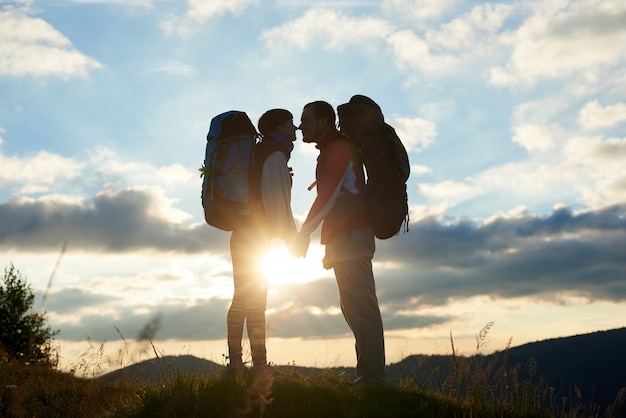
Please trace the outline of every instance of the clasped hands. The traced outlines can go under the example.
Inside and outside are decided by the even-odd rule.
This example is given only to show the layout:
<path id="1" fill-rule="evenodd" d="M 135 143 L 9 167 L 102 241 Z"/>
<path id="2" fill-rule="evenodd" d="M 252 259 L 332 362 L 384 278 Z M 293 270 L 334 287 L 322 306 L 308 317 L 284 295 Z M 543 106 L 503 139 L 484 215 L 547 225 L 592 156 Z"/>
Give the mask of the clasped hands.
<path id="1" fill-rule="evenodd" d="M 298 233 L 294 237 L 288 244 L 287 242 L 287 247 L 289 251 L 293 256 L 300 257 L 305 257 L 310 243 L 310 235 L 305 235 Z"/>

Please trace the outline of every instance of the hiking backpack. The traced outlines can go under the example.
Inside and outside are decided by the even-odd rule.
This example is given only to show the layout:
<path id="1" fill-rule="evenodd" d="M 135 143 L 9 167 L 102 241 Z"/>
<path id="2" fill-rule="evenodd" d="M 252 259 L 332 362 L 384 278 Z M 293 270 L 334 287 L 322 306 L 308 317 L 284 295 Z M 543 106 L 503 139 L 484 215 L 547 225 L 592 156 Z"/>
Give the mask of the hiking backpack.
<path id="1" fill-rule="evenodd" d="M 409 159 L 405 148 L 393 127 L 386 123 L 380 107 L 371 98 L 361 95 L 354 95 L 349 102 L 337 107 L 340 131 L 353 143 L 357 146 L 362 155 L 367 175 L 367 180 L 364 190 L 366 216 L 371 224 L 376 237 L 380 239 L 386 239 L 398 234 L 404 223 L 406 233 L 409 227 L 408 200 L 406 183 L 410 174 Z"/>
<path id="2" fill-rule="evenodd" d="M 210 225 L 225 231 L 232 231 L 235 226 L 246 222 L 251 216 L 251 207 L 252 196 L 250 184 L 250 176 L 256 145 L 260 137 L 246 113 L 239 111 L 228 111 L 214 117 L 211 121 L 207 139 L 204 164 L 200 171 L 203 178 L 201 198 L 206 222 Z"/>

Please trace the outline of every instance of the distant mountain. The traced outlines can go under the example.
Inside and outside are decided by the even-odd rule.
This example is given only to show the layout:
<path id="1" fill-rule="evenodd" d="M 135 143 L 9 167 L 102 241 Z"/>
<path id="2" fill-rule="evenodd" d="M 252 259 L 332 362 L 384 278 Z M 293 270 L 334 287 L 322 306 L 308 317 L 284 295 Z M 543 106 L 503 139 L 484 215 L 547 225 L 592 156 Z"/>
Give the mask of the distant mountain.
<path id="1" fill-rule="evenodd" d="M 109 382 L 136 381 L 158 382 L 177 374 L 201 375 L 214 374 L 219 374 L 225 372 L 225 366 L 216 363 L 209 360 L 199 358 L 189 355 L 182 355 L 180 356 L 165 356 L 160 358 L 148 360 L 138 363 L 110 372 L 99 377 L 98 379 Z M 276 370 L 288 370 L 305 375 L 310 374 L 324 370 L 319 368 L 295 366 L 274 366 Z M 349 374 L 354 373 L 354 368 L 334 368 L 339 372 L 344 372 Z"/>
<path id="2" fill-rule="evenodd" d="M 626 328 L 612 330 L 530 343 L 504 351 L 499 351 L 487 356 L 457 357 L 457 363 L 476 371 L 478 366 L 494 380 L 499 378 L 503 364 L 508 371 L 517 366 L 521 381 L 532 377 L 534 383 L 543 378 L 553 387 L 557 398 L 568 397 L 586 404 L 592 402 L 602 407 L 612 404 L 621 388 L 626 388 Z M 175 374 L 218 374 L 223 372 L 225 366 L 189 355 L 178 356 L 169 356 L 145 361 L 103 375 L 99 379 L 111 382 L 126 380 L 140 380 L 156 382 Z M 392 383 L 409 380 L 428 389 L 434 389 L 442 378 L 453 376 L 455 371 L 455 361 L 451 355 L 439 356 L 414 355 L 387 366 L 388 380 Z M 306 375 L 323 369 L 295 366 L 276 366 L 276 370 L 292 370 Z M 354 368 L 339 368 L 335 369 L 354 375 Z"/>
<path id="3" fill-rule="evenodd" d="M 613 403 L 621 389 L 626 387 L 626 328 L 618 329 L 568 337 L 545 340 L 511 348 L 507 351 L 499 351 L 487 356 L 475 356 L 461 359 L 467 367 L 483 366 L 482 372 L 489 371 L 492 382 L 497 380 L 505 363 L 507 372 L 517 365 L 521 380 L 531 378 L 536 383 L 541 377 L 554 389 L 556 398 L 568 397 L 586 404 L 592 402 L 603 407 Z M 437 376 L 452 376 L 456 368 L 452 356 L 432 356 L 414 355 L 387 367 L 387 373 L 390 380 L 409 379 L 428 388 L 434 388 Z"/>
<path id="4" fill-rule="evenodd" d="M 99 377 L 99 380 L 110 382 L 131 381 L 140 381 L 157 382 L 170 377 L 176 374 L 194 374 L 201 375 L 222 373 L 224 367 L 214 362 L 189 355 L 182 355 L 180 356 L 166 356 L 148 360 L 138 363 L 110 372 Z"/>

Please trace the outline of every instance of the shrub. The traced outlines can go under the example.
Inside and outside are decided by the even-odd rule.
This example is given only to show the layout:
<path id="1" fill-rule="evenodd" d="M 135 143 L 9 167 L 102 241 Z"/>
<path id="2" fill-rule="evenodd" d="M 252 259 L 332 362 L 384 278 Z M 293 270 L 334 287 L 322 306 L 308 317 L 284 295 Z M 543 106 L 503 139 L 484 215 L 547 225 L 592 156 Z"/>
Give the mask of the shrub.
<path id="1" fill-rule="evenodd" d="M 45 313 L 38 313 L 32 312 L 34 297 L 31 287 L 12 264 L 5 271 L 0 284 L 0 359 L 6 361 L 16 361 L 24 363 L 53 364 L 51 342 L 59 330 L 52 330 L 47 324 Z"/>

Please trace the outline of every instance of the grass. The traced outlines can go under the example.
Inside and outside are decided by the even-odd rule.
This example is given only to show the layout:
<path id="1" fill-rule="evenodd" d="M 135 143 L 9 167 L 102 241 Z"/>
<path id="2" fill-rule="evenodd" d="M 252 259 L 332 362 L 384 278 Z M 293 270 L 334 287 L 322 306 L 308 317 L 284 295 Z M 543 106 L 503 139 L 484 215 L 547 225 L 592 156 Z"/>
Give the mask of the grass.
<path id="1" fill-rule="evenodd" d="M 47 368 L 14 365 L 2 366 L 2 380 L 15 382 L 11 388 L 5 387 L 0 407 L 2 417 L 149 417 L 234 417 L 255 416 L 278 417 L 412 417 L 464 416 L 462 407 L 453 401 L 426 394 L 415 388 L 392 386 L 371 387 L 363 385 L 351 385 L 346 375 L 330 371 L 305 376 L 294 371 L 276 372 L 273 378 L 260 380 L 252 376 L 239 379 L 224 375 L 193 376 L 189 375 L 174 375 L 157 384 L 108 384 L 95 379 L 79 377 Z"/>
<path id="2" fill-rule="evenodd" d="M 213 417 L 421 417 L 555 417 L 565 418 L 584 417 L 625 417 L 624 401 L 626 388 L 618 394 L 615 404 L 603 411 L 593 405 L 581 405 L 575 393 L 567 398 L 555 399 L 553 390 L 547 382 L 535 376 L 534 364 L 507 366 L 506 361 L 499 366 L 485 362 L 479 354 L 492 323 L 485 326 L 477 336 L 477 355 L 471 358 L 461 357 L 455 350 L 452 336 L 451 372 L 445 373 L 437 369 L 431 369 L 429 381 L 418 381 L 414 370 L 406 370 L 405 377 L 395 384 L 372 386 L 350 384 L 351 378 L 340 370 L 328 369 L 305 375 L 290 367 L 275 368 L 274 374 L 231 376 L 222 372 L 204 375 L 185 374 L 162 362 L 162 378 L 155 383 L 137 382 L 109 383 L 95 378 L 103 348 L 91 345 L 73 374 L 48 366 L 31 366 L 4 361 L 0 363 L 0 417 L 100 417 L 104 418 Z M 160 354 L 154 349 L 157 359 Z"/>
<path id="3" fill-rule="evenodd" d="M 93 417 L 102 416 L 102 412 L 116 404 L 122 402 L 133 397 L 135 393 L 133 388 L 124 386 L 104 383 L 94 379 L 80 378 L 69 373 L 65 373 L 46 366 L 38 365 L 28 366 L 15 363 L 1 363 L 0 368 L 0 381 L 2 385 L 0 389 L 0 416 L 5 418 L 24 417 Z"/>

